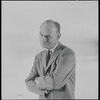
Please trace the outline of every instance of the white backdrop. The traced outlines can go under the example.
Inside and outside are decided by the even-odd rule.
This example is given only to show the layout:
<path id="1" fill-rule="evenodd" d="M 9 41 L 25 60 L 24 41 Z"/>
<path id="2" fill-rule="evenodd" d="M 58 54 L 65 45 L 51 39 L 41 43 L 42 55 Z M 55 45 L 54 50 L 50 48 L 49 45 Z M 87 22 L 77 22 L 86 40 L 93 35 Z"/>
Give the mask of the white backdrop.
<path id="1" fill-rule="evenodd" d="M 76 55 L 76 88 L 75 95 L 76 99 L 94 98 L 95 100 L 98 96 L 98 2 L 96 1 L 80 1 L 82 2 L 76 1 L 46 1 L 48 2 L 42 1 L 2 1 L 2 98 L 4 99 L 21 98 L 25 98 L 23 99 L 29 98 L 34 99 L 39 97 L 35 94 L 28 91 L 25 85 L 25 79 L 28 75 L 32 67 L 33 62 L 36 54 L 43 50 L 39 42 L 39 27 L 42 22 L 48 19 L 51 19 L 59 22 L 61 26 L 61 33 L 62 35 L 60 41 L 65 45 L 73 49 Z"/>

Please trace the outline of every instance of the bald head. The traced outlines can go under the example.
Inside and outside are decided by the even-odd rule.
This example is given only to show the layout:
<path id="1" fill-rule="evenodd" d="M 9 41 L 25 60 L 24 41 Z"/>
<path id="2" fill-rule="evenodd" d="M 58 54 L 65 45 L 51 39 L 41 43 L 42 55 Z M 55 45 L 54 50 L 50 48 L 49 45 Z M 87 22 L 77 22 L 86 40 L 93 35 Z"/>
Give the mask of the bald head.
<path id="1" fill-rule="evenodd" d="M 59 23 L 52 20 L 46 20 L 46 21 L 42 23 L 40 27 L 43 26 L 45 26 L 46 29 L 53 30 L 57 32 L 58 33 L 60 33 L 60 24 Z"/>

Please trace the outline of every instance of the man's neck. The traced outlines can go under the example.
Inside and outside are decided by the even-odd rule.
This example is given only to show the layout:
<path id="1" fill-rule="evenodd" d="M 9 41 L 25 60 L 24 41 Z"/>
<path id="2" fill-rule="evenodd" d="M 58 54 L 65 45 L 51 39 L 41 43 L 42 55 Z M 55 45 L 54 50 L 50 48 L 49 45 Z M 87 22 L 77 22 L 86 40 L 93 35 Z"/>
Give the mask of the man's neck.
<path id="1" fill-rule="evenodd" d="M 55 49 L 58 45 L 59 41 L 58 41 L 54 47 L 50 49 L 49 50 L 53 53 Z"/>

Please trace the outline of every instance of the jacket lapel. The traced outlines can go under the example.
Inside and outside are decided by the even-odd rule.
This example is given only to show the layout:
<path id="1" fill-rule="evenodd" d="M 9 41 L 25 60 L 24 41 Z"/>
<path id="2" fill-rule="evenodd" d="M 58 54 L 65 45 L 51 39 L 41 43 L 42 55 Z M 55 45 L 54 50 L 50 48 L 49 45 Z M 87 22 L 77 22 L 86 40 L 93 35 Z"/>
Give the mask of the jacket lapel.
<path id="1" fill-rule="evenodd" d="M 54 52 L 52 53 L 49 61 L 47 66 L 47 68 L 45 63 L 46 70 L 45 73 L 50 66 L 53 61 L 54 61 L 61 51 L 63 47 L 63 46 L 59 41 L 59 43 Z M 46 60 L 45 58 L 45 62 L 46 64 Z"/>

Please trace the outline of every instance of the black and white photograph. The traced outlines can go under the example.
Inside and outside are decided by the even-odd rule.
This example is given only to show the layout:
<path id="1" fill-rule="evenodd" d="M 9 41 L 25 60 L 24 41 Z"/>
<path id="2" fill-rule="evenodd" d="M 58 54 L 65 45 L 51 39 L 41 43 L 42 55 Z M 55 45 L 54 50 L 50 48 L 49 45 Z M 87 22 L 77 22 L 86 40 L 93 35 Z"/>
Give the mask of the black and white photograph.
<path id="1" fill-rule="evenodd" d="M 25 1 L 8 1 L 4 0 L 6 1 L 1 1 L 1 60 L 1 88 L 2 100 L 9 99 L 68 99 L 98 99 L 98 1 L 94 0 L 90 1 L 82 1 L 78 0 L 70 1 L 72 0 L 66 1 Z"/>

